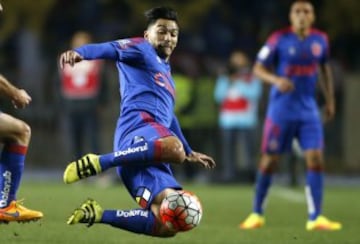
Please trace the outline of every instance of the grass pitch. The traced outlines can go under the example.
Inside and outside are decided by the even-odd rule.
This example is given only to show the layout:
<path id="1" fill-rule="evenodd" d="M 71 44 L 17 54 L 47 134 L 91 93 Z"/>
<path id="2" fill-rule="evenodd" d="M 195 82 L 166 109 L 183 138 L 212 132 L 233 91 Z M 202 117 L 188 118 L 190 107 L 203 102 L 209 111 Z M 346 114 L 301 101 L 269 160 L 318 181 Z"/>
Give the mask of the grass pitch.
<path id="1" fill-rule="evenodd" d="M 273 244 L 302 243 L 318 243 L 351 244 L 360 243 L 360 194 L 359 187 L 326 188 L 325 195 L 324 213 L 331 218 L 341 221 L 343 225 L 343 230 L 336 232 L 305 232 L 306 206 L 302 188 L 290 189 L 275 186 L 271 191 L 266 214 L 267 220 L 266 226 L 262 229 L 247 231 L 238 229 L 238 225 L 250 212 L 253 193 L 253 187 L 238 185 L 185 185 L 185 188 L 196 193 L 201 199 L 204 210 L 204 215 L 200 226 L 190 232 L 178 234 L 175 238 L 166 239 L 150 237 L 131 233 L 104 225 L 96 225 L 88 229 L 83 225 L 68 226 L 65 222 L 72 210 L 88 197 L 96 199 L 104 208 L 113 209 L 128 209 L 137 207 L 122 185 L 115 185 L 104 189 L 90 183 L 76 183 L 72 185 L 65 185 L 60 182 L 30 182 L 24 181 L 18 195 L 25 198 L 25 205 L 30 208 L 42 210 L 45 216 L 42 221 L 24 224 L 12 223 L 8 225 L 0 225 L 0 243 L 8 244 L 17 243 L 35 244 L 44 243 L 129 243 L 133 244 L 140 243 L 152 244 L 167 243 L 219 243 L 223 244 L 238 243 L 247 243 L 251 244 L 262 243 Z"/>

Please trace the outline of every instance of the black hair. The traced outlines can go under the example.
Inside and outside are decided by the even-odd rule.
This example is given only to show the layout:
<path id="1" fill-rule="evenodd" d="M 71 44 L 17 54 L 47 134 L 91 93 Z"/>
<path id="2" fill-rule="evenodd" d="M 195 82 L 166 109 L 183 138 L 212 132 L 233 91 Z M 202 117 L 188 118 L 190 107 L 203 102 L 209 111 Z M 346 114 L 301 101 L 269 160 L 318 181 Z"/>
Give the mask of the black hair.
<path id="1" fill-rule="evenodd" d="M 145 16 L 147 21 L 147 26 L 149 26 L 153 24 L 159 19 L 163 19 L 172 20 L 178 23 L 177 14 L 177 12 L 173 9 L 169 7 L 159 6 L 161 7 L 155 7 L 145 12 Z"/>

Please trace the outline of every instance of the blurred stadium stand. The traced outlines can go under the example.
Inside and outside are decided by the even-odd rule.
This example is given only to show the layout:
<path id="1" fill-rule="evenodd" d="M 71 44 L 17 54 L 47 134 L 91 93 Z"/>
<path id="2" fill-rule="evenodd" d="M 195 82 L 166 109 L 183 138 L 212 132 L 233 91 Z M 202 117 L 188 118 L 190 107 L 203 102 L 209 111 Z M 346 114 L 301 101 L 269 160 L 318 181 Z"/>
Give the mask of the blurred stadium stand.
<path id="1" fill-rule="evenodd" d="M 261 44 L 271 31 L 287 24 L 287 15 L 290 1 L 231 0 L 221 1 L 200 0 L 196 1 L 122 0 L 39 0 L 35 1 L 15 0 L 5 0 L 1 2 L 6 10 L 0 15 L 0 71 L 18 85 L 28 90 L 33 97 L 33 104 L 25 111 L 15 111 L 5 102 L 1 102 L 1 110 L 14 113 L 28 122 L 32 127 L 32 143 L 29 151 L 27 169 L 62 169 L 72 157 L 65 149 L 61 107 L 58 106 L 57 92 L 54 85 L 54 78 L 57 74 L 57 58 L 60 52 L 67 48 L 67 44 L 73 33 L 78 30 L 87 30 L 93 34 L 97 42 L 112 40 L 132 36 L 141 36 L 144 28 L 142 13 L 148 8 L 163 4 L 176 8 L 179 13 L 181 29 L 180 41 L 173 58 L 174 62 L 180 62 L 176 55 L 182 53 L 194 54 L 199 66 L 197 98 L 193 112 L 199 126 L 192 127 L 194 138 L 188 138 L 195 143 L 194 148 L 199 148 L 218 159 L 217 144 L 217 108 L 212 102 L 205 99 L 211 96 L 217 71 L 224 65 L 231 50 L 238 48 L 244 50 L 254 58 Z M 360 115 L 358 107 L 358 94 L 360 94 L 360 16 L 357 12 L 360 8 L 360 1 L 354 0 L 343 1 L 339 0 L 328 1 L 320 0 L 314 1 L 317 17 L 317 26 L 329 33 L 335 75 L 338 117 L 325 127 L 327 167 L 329 173 L 344 174 L 360 173 L 360 151 L 357 147 L 360 136 Z M 112 135 L 118 113 L 119 96 L 116 70 L 112 64 L 108 64 L 112 90 L 110 104 L 103 113 L 102 124 L 103 129 L 102 142 L 104 153 L 112 150 Z M 201 134 L 203 141 L 197 140 Z M 265 111 L 262 105 L 262 118 Z"/>

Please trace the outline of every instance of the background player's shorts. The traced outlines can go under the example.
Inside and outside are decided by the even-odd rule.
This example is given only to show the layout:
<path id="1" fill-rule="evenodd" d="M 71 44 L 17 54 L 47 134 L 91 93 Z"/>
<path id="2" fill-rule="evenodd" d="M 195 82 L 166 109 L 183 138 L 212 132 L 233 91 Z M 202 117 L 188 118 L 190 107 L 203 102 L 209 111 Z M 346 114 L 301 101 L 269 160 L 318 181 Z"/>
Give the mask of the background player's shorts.
<path id="1" fill-rule="evenodd" d="M 118 167 L 117 170 L 124 184 L 131 195 L 142 208 L 149 208 L 154 198 L 162 191 L 167 188 L 182 189 L 181 185 L 176 180 L 168 163 L 157 163 L 159 162 L 141 166 L 128 166 Z M 134 112 L 130 115 L 134 117 L 128 121 L 132 121 L 132 128 L 136 128 L 124 135 L 119 135 L 115 136 L 114 151 L 118 151 L 126 149 L 136 143 L 143 141 L 154 141 L 160 138 L 174 135 L 169 129 L 155 122 L 148 117 L 150 115 L 143 112 Z M 119 141 L 115 141 L 117 137 Z"/>
<path id="2" fill-rule="evenodd" d="M 295 138 L 297 139 L 302 150 L 322 150 L 324 145 L 323 140 L 323 130 L 322 125 L 320 120 L 312 118 L 313 119 L 291 120 L 285 120 L 281 118 L 275 118 L 267 117 L 264 125 L 262 143 L 262 152 L 272 154 L 280 154 L 291 151 L 293 139 Z"/>

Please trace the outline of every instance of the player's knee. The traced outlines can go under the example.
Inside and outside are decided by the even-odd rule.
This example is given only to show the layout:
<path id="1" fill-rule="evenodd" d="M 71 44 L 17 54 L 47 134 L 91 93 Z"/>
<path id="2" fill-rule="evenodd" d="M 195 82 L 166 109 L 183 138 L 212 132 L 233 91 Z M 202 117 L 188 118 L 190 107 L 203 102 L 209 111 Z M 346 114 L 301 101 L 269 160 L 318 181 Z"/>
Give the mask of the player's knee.
<path id="1" fill-rule="evenodd" d="M 161 140 L 162 144 L 162 160 L 167 161 L 169 161 L 180 164 L 180 163 L 184 162 L 186 155 L 183 146 L 181 142 L 177 137 L 173 136 L 169 137 L 166 137 Z"/>
<path id="2" fill-rule="evenodd" d="M 31 136 L 31 130 L 30 126 L 26 123 L 22 121 L 21 122 L 21 126 L 20 124 L 19 131 L 20 139 L 21 143 L 26 144 L 28 144 L 30 140 Z"/>
<path id="3" fill-rule="evenodd" d="M 262 171 L 267 173 L 271 173 L 275 171 L 279 161 L 279 156 L 277 155 L 270 155 L 267 154 L 263 155 L 260 161 L 259 168 Z"/>
<path id="4" fill-rule="evenodd" d="M 324 162 L 322 153 L 318 151 L 314 151 L 316 152 L 312 152 L 306 153 L 306 160 L 307 168 L 311 170 L 319 171 L 323 170 L 324 166 Z"/>
<path id="5" fill-rule="evenodd" d="M 16 120 L 11 131 L 9 135 L 9 139 L 14 142 L 18 144 L 24 145 L 28 145 L 31 137 L 31 129 L 29 125 L 23 121 L 19 120 Z"/>
<path id="6" fill-rule="evenodd" d="M 324 161 L 319 158 L 317 158 L 307 162 L 307 168 L 311 170 L 318 171 L 322 171 L 324 167 Z"/>

